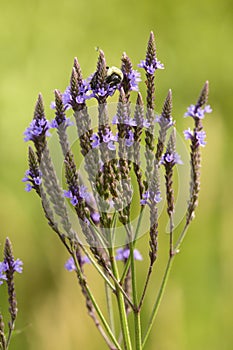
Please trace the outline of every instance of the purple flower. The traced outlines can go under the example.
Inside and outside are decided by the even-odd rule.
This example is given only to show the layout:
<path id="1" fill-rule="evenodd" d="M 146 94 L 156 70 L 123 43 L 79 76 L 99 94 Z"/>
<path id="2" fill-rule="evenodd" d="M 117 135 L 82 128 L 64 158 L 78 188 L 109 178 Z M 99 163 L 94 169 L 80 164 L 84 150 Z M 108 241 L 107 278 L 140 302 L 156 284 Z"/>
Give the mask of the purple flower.
<path id="1" fill-rule="evenodd" d="M 205 147 L 205 146 L 207 142 L 205 141 L 206 135 L 205 131 L 198 131 L 200 132 L 196 132 L 196 138 L 200 146 Z"/>
<path id="2" fill-rule="evenodd" d="M 26 192 L 30 192 L 32 189 L 33 188 L 31 184 L 27 183 L 29 184 L 26 184 L 25 190 Z"/>
<path id="3" fill-rule="evenodd" d="M 74 261 L 72 257 L 70 257 L 65 264 L 65 268 L 69 271 L 75 271 L 76 267 L 75 266 Z"/>
<path id="4" fill-rule="evenodd" d="M 109 90 L 103 87 L 98 89 L 97 88 L 96 93 L 97 95 L 103 97 L 106 95 L 107 95 L 108 91 Z"/>
<path id="5" fill-rule="evenodd" d="M 144 118 L 143 123 L 143 127 L 148 128 L 150 127 L 150 124 L 148 120 L 147 119 L 145 120 Z"/>
<path id="6" fill-rule="evenodd" d="M 25 190 L 27 192 L 29 192 L 34 188 L 41 185 L 42 181 L 42 175 L 40 170 L 38 169 L 34 169 L 34 172 L 31 168 L 31 170 L 27 170 L 25 173 L 25 177 L 22 180 L 22 182 L 30 182 L 26 185 Z"/>
<path id="7" fill-rule="evenodd" d="M 116 149 L 114 142 L 118 141 L 118 137 L 113 135 L 111 130 L 106 130 L 106 134 L 104 135 L 103 136 L 103 142 L 106 143 L 110 151 L 111 149 L 112 151 Z M 100 136 L 99 138 L 98 134 L 93 134 L 91 138 L 92 142 L 92 148 L 96 148 L 96 147 L 100 146 Z"/>
<path id="8" fill-rule="evenodd" d="M 50 104 L 50 109 L 56 109 L 56 106 L 55 101 L 52 101 Z"/>
<path id="9" fill-rule="evenodd" d="M 146 73 L 150 75 L 153 75 L 157 69 L 164 69 L 164 65 L 159 61 L 158 61 L 155 59 L 154 58 L 150 64 L 147 59 L 145 60 L 141 60 L 139 64 L 138 63 L 138 67 L 145 69 Z"/>
<path id="10" fill-rule="evenodd" d="M 9 266 L 8 262 L 4 261 L 2 262 L 0 262 L 0 285 L 3 284 L 3 280 L 7 280 L 6 274 L 5 273 L 10 269 Z M 10 263 L 11 266 L 10 266 L 13 271 L 13 272 L 22 273 L 23 269 L 22 267 L 23 263 L 20 259 L 13 260 L 12 258 L 12 261 Z"/>
<path id="11" fill-rule="evenodd" d="M 189 128 L 183 132 L 184 134 L 185 139 L 187 139 L 188 141 L 188 139 L 192 140 L 193 138 L 193 131 Z"/>
<path id="12" fill-rule="evenodd" d="M 65 197 L 70 199 L 70 203 L 74 206 L 76 206 L 79 202 L 82 199 L 86 199 L 89 197 L 89 193 L 87 191 L 86 187 L 83 185 L 79 186 L 81 187 L 74 186 L 70 186 L 70 188 L 68 191 L 66 190 L 63 191 Z"/>
<path id="13" fill-rule="evenodd" d="M 8 265 L 4 262 L 0 262 L 0 285 L 3 284 L 3 280 L 7 280 L 7 278 L 5 274 L 5 273 L 7 270 Z"/>
<path id="14" fill-rule="evenodd" d="M 47 119 L 43 118 L 41 119 L 33 119 L 28 128 L 25 130 L 24 135 L 25 135 L 24 140 L 26 142 L 30 140 L 35 141 L 38 137 L 46 135 L 46 136 L 50 136 L 50 134 L 48 130 L 51 128 L 50 124 Z"/>
<path id="15" fill-rule="evenodd" d="M 130 126 L 134 126 L 133 127 L 137 126 L 136 120 L 131 118 L 130 118 L 124 122 L 126 123 L 125 124 Z"/>
<path id="16" fill-rule="evenodd" d="M 198 131 L 194 133 L 190 128 L 184 131 L 185 140 L 186 139 L 190 139 L 192 141 L 194 138 L 195 137 L 197 142 L 201 147 L 205 147 L 205 146 L 207 142 L 205 141 L 206 135 L 205 131 L 201 130 L 203 131 Z"/>
<path id="17" fill-rule="evenodd" d="M 127 147 L 131 147 L 133 145 L 134 139 L 134 135 L 132 131 L 130 130 L 129 130 L 126 136 L 126 142 L 125 142 Z"/>
<path id="18" fill-rule="evenodd" d="M 175 124 L 172 118 L 173 117 L 167 118 L 162 115 L 160 116 L 156 116 L 155 121 L 156 122 L 158 122 L 161 128 L 161 129 L 166 130 L 168 129 Z"/>
<path id="19" fill-rule="evenodd" d="M 129 86 L 129 90 L 134 91 L 138 91 L 139 89 L 138 85 L 141 80 L 141 73 L 136 70 L 131 70 L 129 73 L 125 72 L 124 73 L 124 77 L 128 80 Z"/>
<path id="20" fill-rule="evenodd" d="M 162 157 L 160 163 L 162 164 L 166 164 L 170 163 L 173 167 L 176 164 L 183 164 L 182 160 L 181 159 L 179 154 L 175 152 L 175 153 L 166 152 Z"/>
<path id="21" fill-rule="evenodd" d="M 143 205 L 149 204 L 149 199 L 150 201 L 150 202 L 158 204 L 156 203 L 158 203 L 162 200 L 161 195 L 161 193 L 159 191 L 155 192 L 151 190 L 146 191 L 142 196 L 142 199 L 140 200 L 140 204 Z"/>
<path id="22" fill-rule="evenodd" d="M 98 135 L 97 134 L 93 134 L 91 137 L 92 143 L 92 148 L 95 148 L 99 146 L 100 144 L 100 139 Z"/>
<path id="23" fill-rule="evenodd" d="M 73 122 L 69 119 L 71 118 L 66 118 L 62 123 L 62 125 L 64 125 L 66 129 L 68 126 L 72 126 L 73 124 Z M 53 119 L 50 124 L 51 128 L 58 128 L 60 124 L 59 125 L 56 119 Z"/>
<path id="24" fill-rule="evenodd" d="M 97 212 L 92 212 L 91 215 L 92 220 L 96 223 L 96 224 L 100 222 L 100 214 Z"/>
<path id="25" fill-rule="evenodd" d="M 67 190 L 69 191 L 64 190 L 64 195 L 65 197 L 70 199 L 70 203 L 74 206 L 76 206 L 78 203 L 79 202 L 77 197 L 75 193 L 74 195 L 71 190 Z"/>
<path id="26" fill-rule="evenodd" d="M 128 248 L 120 248 L 116 250 L 116 260 L 121 261 L 127 260 L 130 254 L 130 249 Z M 134 249 L 134 258 L 135 260 L 139 260 L 139 261 L 143 260 L 142 256 L 138 250 L 136 249 Z"/>
<path id="27" fill-rule="evenodd" d="M 119 121 L 117 115 L 114 115 L 113 119 L 112 120 L 112 124 L 114 125 L 119 124 Z"/>
<path id="28" fill-rule="evenodd" d="M 23 263 L 20 259 L 16 259 L 13 263 L 13 269 L 15 272 L 22 273 L 23 269 L 22 264 L 23 266 Z"/>
<path id="29" fill-rule="evenodd" d="M 205 113 L 211 113 L 212 111 L 212 110 L 210 106 L 211 105 L 207 105 L 203 108 L 199 107 L 197 109 L 195 105 L 190 105 L 187 109 L 187 111 L 184 116 L 186 116 L 184 117 L 190 116 L 194 118 L 203 119 L 205 115 Z"/>
<path id="30" fill-rule="evenodd" d="M 129 118 L 125 120 L 124 123 L 126 125 L 132 126 L 133 127 L 137 126 L 137 123 L 135 119 Z M 119 121 L 117 115 L 115 115 L 112 120 L 112 124 L 114 125 L 119 124 Z"/>
<path id="31" fill-rule="evenodd" d="M 66 270 L 71 271 L 75 271 L 76 269 L 76 267 L 74 262 L 73 257 L 71 257 L 66 261 L 65 266 Z M 81 259 L 81 264 L 90 263 L 90 261 L 88 257 L 86 256 L 82 256 Z"/>
<path id="32" fill-rule="evenodd" d="M 113 141 L 109 141 L 108 144 L 108 149 L 112 151 L 116 150 L 116 147 Z"/>
<path id="33" fill-rule="evenodd" d="M 90 84 L 88 79 L 86 80 L 82 80 L 78 87 L 78 93 L 75 99 L 76 100 L 73 100 L 70 86 L 68 86 L 62 95 L 62 101 L 64 105 L 65 110 L 66 110 L 72 107 L 75 103 L 80 104 L 86 103 L 85 102 L 86 100 L 91 98 L 92 97 L 90 93 Z M 54 104 L 52 103 L 51 105 L 53 109 Z"/>
<path id="34" fill-rule="evenodd" d="M 145 191 L 147 192 L 143 193 L 142 198 L 140 201 L 141 206 L 142 205 L 144 205 L 148 204 L 148 201 L 150 197 L 150 195 L 149 191 Z"/>
<path id="35" fill-rule="evenodd" d="M 109 129 L 104 136 L 103 134 L 103 141 L 104 143 L 108 143 L 111 139 L 112 135 L 112 133 Z"/>
<path id="36" fill-rule="evenodd" d="M 79 202 L 75 194 L 71 199 L 70 203 L 74 206 L 76 206 L 78 203 Z"/>
<path id="37" fill-rule="evenodd" d="M 90 96 L 90 97 L 94 97 L 98 100 L 99 98 L 112 96 L 115 92 L 117 88 L 117 86 L 113 85 L 110 84 L 112 83 L 108 83 L 107 84 L 106 79 L 101 85 L 96 82 L 95 84 L 92 84 L 92 93 Z M 91 76 L 94 77 L 94 76 L 95 75 Z"/>
<path id="38" fill-rule="evenodd" d="M 84 199 L 85 197 L 85 200 L 88 196 L 88 194 L 86 186 L 82 185 L 81 185 L 79 189 L 79 191 L 80 197 Z"/>
<path id="39" fill-rule="evenodd" d="M 65 109 L 67 109 L 71 108 L 72 102 L 72 97 L 70 89 L 70 86 L 68 86 L 62 95 L 62 101 Z"/>

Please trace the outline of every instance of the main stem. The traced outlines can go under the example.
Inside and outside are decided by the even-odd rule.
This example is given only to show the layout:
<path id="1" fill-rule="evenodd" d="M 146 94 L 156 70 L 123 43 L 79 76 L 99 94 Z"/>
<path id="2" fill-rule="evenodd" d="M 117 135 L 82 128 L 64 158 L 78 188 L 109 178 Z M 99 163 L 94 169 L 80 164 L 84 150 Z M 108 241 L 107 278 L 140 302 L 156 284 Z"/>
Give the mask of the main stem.
<path id="1" fill-rule="evenodd" d="M 132 346 L 131 343 L 129 330 L 127 316 L 125 306 L 124 297 L 120 290 L 120 289 L 117 283 L 115 283 L 115 290 L 119 312 L 120 318 L 121 328 L 123 336 L 125 350 L 132 350 Z M 113 274 L 117 281 L 119 281 L 119 276 L 118 269 L 114 255 L 114 248 L 113 250 L 111 239 L 110 242 L 110 247 L 108 248 L 109 252 L 110 261 L 112 269 Z M 110 235 L 112 234 L 111 232 Z"/>
<path id="2" fill-rule="evenodd" d="M 109 337 L 118 350 L 122 350 L 121 346 L 120 346 L 115 337 L 105 318 L 98 305 L 96 301 L 87 284 L 82 275 L 82 272 L 79 266 L 76 256 L 75 251 L 72 255 L 73 258 L 75 263 L 77 276 L 80 281 L 82 282 L 86 292 L 91 301 L 92 304 L 104 327 Z M 108 345 L 109 345 L 109 342 L 104 333 L 98 328 L 99 331 L 101 331 L 101 334 L 104 338 Z"/>
<path id="3" fill-rule="evenodd" d="M 189 221 L 187 224 L 187 221 L 180 235 L 177 240 L 175 245 L 173 249 L 173 242 L 170 236 L 170 253 L 169 257 L 164 274 L 160 288 L 153 308 L 148 326 L 146 333 L 143 340 L 142 347 L 143 348 L 146 342 L 152 327 L 155 319 L 157 315 L 158 310 L 161 303 L 162 298 L 164 294 L 165 289 L 174 259 L 178 252 L 187 232 L 187 230 L 189 226 Z M 171 246 L 172 248 L 172 255 L 171 252 Z M 170 225 L 172 225 L 172 222 L 170 222 Z M 170 235 L 172 235 L 172 232 L 170 232 Z"/>
<path id="4" fill-rule="evenodd" d="M 131 269 L 132 283 L 132 291 L 134 307 L 133 313 L 134 311 L 134 316 L 135 336 L 135 344 L 136 350 L 141 350 L 141 330 L 140 311 L 138 305 L 137 289 L 136 274 L 134 256 L 134 242 L 131 240 L 129 244 L 130 252 Z M 129 236 L 132 240 L 132 236 L 130 228 L 128 227 L 127 229 L 130 236 Z"/>
<path id="5" fill-rule="evenodd" d="M 139 230 L 141 222 L 143 215 L 144 206 L 142 206 L 140 212 L 138 220 L 136 229 L 135 234 L 132 241 L 133 246 L 134 248 L 135 244 L 137 237 L 139 233 Z M 122 274 L 121 278 L 120 283 L 124 283 L 123 282 L 126 276 L 131 263 L 130 257 L 129 257 L 126 262 L 123 273 Z"/>
<path id="6" fill-rule="evenodd" d="M 112 291 L 107 283 L 105 281 L 105 291 L 107 306 L 110 327 L 113 333 L 114 335 L 115 333 L 114 316 L 114 314 L 112 302 Z"/>
<path id="7" fill-rule="evenodd" d="M 155 319 L 157 315 L 158 310 L 161 303 L 162 298 L 164 294 L 164 292 L 168 279 L 172 265 L 175 255 L 171 255 L 173 256 L 169 256 L 165 271 L 160 288 L 154 305 L 152 311 L 148 326 L 146 333 L 143 340 L 142 347 L 143 348 L 144 347 L 150 332 L 153 325 Z"/>

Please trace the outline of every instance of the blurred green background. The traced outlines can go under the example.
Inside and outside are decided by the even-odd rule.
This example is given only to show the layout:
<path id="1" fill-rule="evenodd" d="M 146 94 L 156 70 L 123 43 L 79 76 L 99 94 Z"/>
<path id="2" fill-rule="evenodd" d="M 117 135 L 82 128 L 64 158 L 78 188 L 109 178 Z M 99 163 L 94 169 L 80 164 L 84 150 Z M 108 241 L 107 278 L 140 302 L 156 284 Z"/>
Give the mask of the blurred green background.
<path id="1" fill-rule="evenodd" d="M 191 122 L 182 118 L 187 106 L 195 102 L 205 81 L 210 80 L 210 103 L 215 111 L 204 120 L 208 144 L 203 153 L 202 186 L 197 218 L 192 224 L 180 255 L 176 260 L 160 311 L 147 345 L 146 350 L 190 350 L 203 349 L 207 350 L 232 349 L 233 343 L 232 323 L 233 297 L 233 260 L 232 169 L 232 74 L 233 3 L 229 0 L 186 1 L 182 0 L 170 1 L 166 0 L 124 1 L 33 0 L 7 1 L 0 0 L 0 199 L 0 243 L 8 235 L 12 240 L 15 256 L 24 260 L 24 273 L 16 279 L 19 310 L 17 325 L 18 334 L 14 336 L 11 348 L 17 350 L 42 350 L 104 349 L 105 345 L 86 313 L 82 296 L 73 274 L 66 272 L 62 266 L 68 257 L 56 236 L 47 225 L 38 199 L 34 193 L 26 193 L 21 179 L 27 167 L 27 146 L 23 141 L 23 132 L 31 120 L 38 92 L 42 92 L 46 105 L 47 116 L 50 120 L 53 114 L 49 107 L 55 87 L 63 91 L 68 84 L 73 58 L 77 55 L 85 77 L 94 71 L 97 57 L 95 46 L 104 49 L 108 64 L 119 66 L 122 52 L 126 51 L 135 66 L 144 56 L 150 30 L 154 31 L 156 38 L 158 57 L 165 65 L 166 70 L 157 72 L 156 81 L 157 109 L 160 110 L 168 89 L 172 87 L 174 100 L 174 116 L 177 121 L 177 127 L 180 132 Z M 145 306 L 144 317 L 148 316 L 156 291 L 156 274 Z M 0 287 L 0 300 L 2 311 L 7 311 L 5 288 Z M 145 263 L 140 263 L 141 279 L 144 275 Z M 98 299 L 103 303 L 103 295 L 96 289 Z M 142 239 L 139 244 L 143 252 L 146 241 Z M 162 239 L 167 239 L 165 233 L 161 232 Z"/>

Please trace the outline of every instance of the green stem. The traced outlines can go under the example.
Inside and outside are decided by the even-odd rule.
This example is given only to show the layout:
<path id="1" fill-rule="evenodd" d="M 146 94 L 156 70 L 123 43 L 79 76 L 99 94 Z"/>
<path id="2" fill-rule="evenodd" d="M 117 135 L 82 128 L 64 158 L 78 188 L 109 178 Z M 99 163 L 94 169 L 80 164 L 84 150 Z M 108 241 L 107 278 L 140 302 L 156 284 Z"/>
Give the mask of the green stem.
<path id="1" fill-rule="evenodd" d="M 103 237 L 101 232 L 97 229 L 96 225 L 92 219 L 91 217 L 90 219 L 92 223 L 91 228 L 94 229 L 94 230 L 96 234 L 98 239 L 102 246 L 105 250 L 107 253 L 106 246 L 107 245 L 106 242 L 104 241 L 104 237 Z"/>
<path id="2" fill-rule="evenodd" d="M 8 336 L 6 342 L 6 348 L 4 349 L 8 350 L 12 334 L 12 332 L 14 329 L 15 322 L 14 321 L 10 321 L 12 322 L 9 322 L 9 331 Z"/>
<path id="3" fill-rule="evenodd" d="M 138 309 L 140 310 L 142 306 L 146 293 L 149 283 L 152 272 L 153 265 L 150 264 L 147 274 L 147 275 L 143 291 L 141 297 L 140 301 L 138 305 Z"/>
<path id="4" fill-rule="evenodd" d="M 144 209 L 145 206 L 142 206 L 140 212 L 135 233 L 132 244 L 133 244 L 133 248 L 134 248 L 136 241 L 137 237 L 138 237 L 140 225 L 142 220 Z M 128 270 L 130 266 L 131 261 L 130 257 L 129 257 L 126 262 L 124 268 L 120 281 L 120 284 L 122 284 L 127 274 Z"/>
<path id="5" fill-rule="evenodd" d="M 131 342 L 130 337 L 128 323 L 125 306 L 124 299 L 124 297 L 120 290 L 117 283 L 116 285 L 115 283 L 117 301 L 118 305 L 122 333 L 123 335 L 125 350 L 132 350 Z M 119 280 L 119 275 L 117 266 L 114 255 L 113 249 L 111 245 L 110 244 L 109 250 L 110 260 L 113 274 L 117 281 Z"/>
<path id="6" fill-rule="evenodd" d="M 173 226 L 174 228 L 173 219 L 173 214 L 171 213 L 169 214 L 170 228 L 170 256 L 173 255 L 174 255 L 173 244 Z"/>
<path id="7" fill-rule="evenodd" d="M 155 319 L 160 305 L 168 279 L 172 265 L 175 255 L 173 255 L 169 257 L 169 258 L 162 281 L 156 300 L 154 305 L 152 311 L 148 326 L 146 333 L 143 339 L 142 348 L 144 347 L 150 332 Z"/>
<path id="8" fill-rule="evenodd" d="M 88 258 L 91 262 L 94 267 L 104 280 L 106 284 L 110 287 L 113 292 L 115 292 L 116 291 L 114 286 L 109 280 L 106 275 L 101 269 L 98 264 L 92 256 L 84 246 L 80 244 L 80 246 L 84 253 Z M 115 277 L 110 269 L 107 266 L 105 267 L 108 274 L 113 280 L 115 284 L 116 285 L 117 285 L 121 292 L 124 296 L 132 308 L 132 310 L 134 306 L 128 295 L 125 292 L 121 285 Z"/>
<path id="9" fill-rule="evenodd" d="M 141 326 L 140 315 L 140 311 L 138 308 L 137 286 L 136 277 L 136 273 L 134 257 L 134 242 L 130 241 L 129 245 L 130 251 L 131 270 L 132 282 L 132 291 L 134 307 L 134 317 L 135 337 L 135 344 L 136 350 L 141 350 Z M 126 226 L 127 231 L 130 238 L 132 238 L 132 235 L 130 227 Z"/>
<path id="10" fill-rule="evenodd" d="M 107 304 L 107 308 L 108 312 L 109 320 L 110 327 L 114 335 L 115 333 L 114 315 L 114 314 L 112 302 L 112 292 L 107 283 L 105 281 L 105 291 Z"/>
<path id="11" fill-rule="evenodd" d="M 175 245 L 174 252 L 175 254 L 179 252 L 180 247 L 186 235 L 188 227 L 189 227 L 189 223 L 186 223 L 183 230 L 178 238 L 176 243 Z"/>
<path id="12" fill-rule="evenodd" d="M 103 272 L 98 264 L 92 256 L 84 246 L 80 244 L 80 246 L 84 253 L 88 258 L 91 262 L 94 267 L 98 272 L 101 276 L 111 289 L 115 292 L 115 288 L 111 282 L 109 280 L 104 272 Z"/>
<path id="13" fill-rule="evenodd" d="M 83 275 L 78 263 L 75 252 L 73 252 L 73 258 L 75 262 L 76 270 L 77 275 L 79 280 L 82 281 L 84 287 L 87 294 L 87 295 L 91 301 L 92 304 L 104 327 L 109 337 L 118 350 L 122 350 L 121 346 L 120 345 L 117 341 L 105 318 L 98 305 L 86 282 L 84 278 L 83 279 Z M 108 340 L 104 337 L 106 342 L 108 343 Z M 102 333 L 101 333 L 102 335 L 104 334 Z"/>

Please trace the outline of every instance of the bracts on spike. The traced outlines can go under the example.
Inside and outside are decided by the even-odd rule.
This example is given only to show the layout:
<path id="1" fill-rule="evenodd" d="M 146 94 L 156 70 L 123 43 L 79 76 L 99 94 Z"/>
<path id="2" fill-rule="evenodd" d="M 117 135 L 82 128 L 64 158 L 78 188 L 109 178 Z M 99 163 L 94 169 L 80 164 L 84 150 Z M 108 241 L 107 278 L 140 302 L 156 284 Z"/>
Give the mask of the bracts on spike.
<path id="1" fill-rule="evenodd" d="M 207 80 L 202 90 L 199 98 L 195 106 L 194 115 L 193 119 L 195 124 L 193 132 L 193 136 L 191 139 L 191 143 L 190 147 L 191 149 L 190 160 L 191 170 L 190 193 L 190 197 L 188 205 L 187 215 L 186 220 L 186 224 L 188 225 L 194 217 L 195 209 L 198 204 L 198 197 L 200 189 L 200 175 L 201 161 L 200 142 L 198 136 L 201 131 L 202 131 L 203 127 L 201 119 L 197 116 L 195 116 L 200 108 L 201 108 L 207 103 L 208 99 L 208 95 L 209 85 Z"/>

